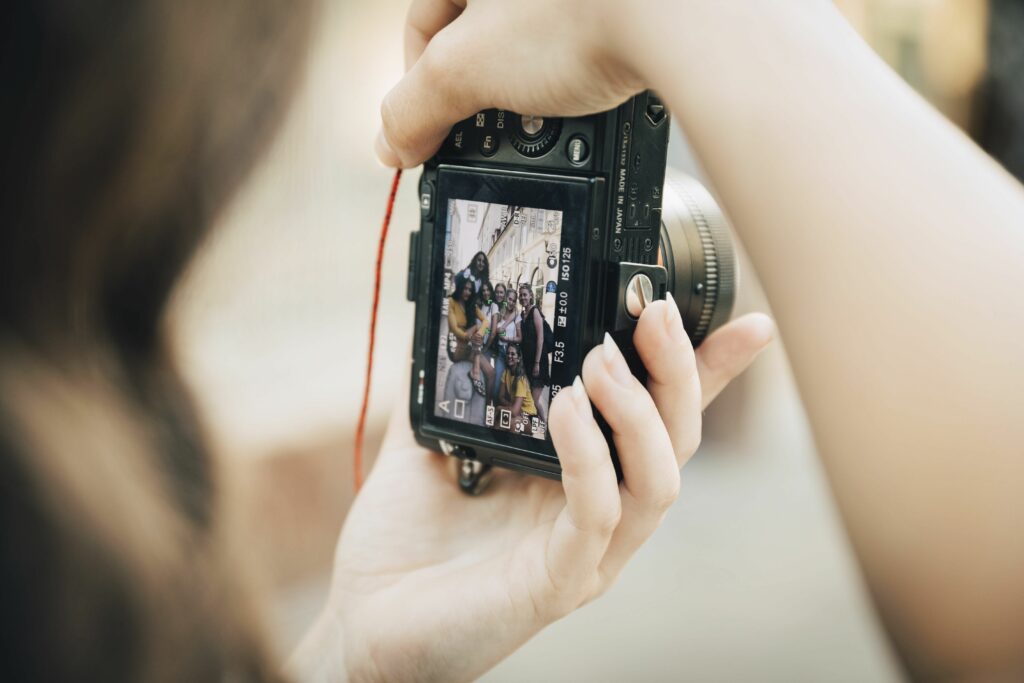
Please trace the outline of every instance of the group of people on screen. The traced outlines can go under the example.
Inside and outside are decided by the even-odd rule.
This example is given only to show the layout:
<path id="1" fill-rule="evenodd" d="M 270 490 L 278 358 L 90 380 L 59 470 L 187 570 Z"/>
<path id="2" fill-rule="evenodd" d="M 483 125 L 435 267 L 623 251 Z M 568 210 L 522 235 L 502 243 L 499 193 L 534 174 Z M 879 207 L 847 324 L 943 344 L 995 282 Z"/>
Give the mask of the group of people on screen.
<path id="1" fill-rule="evenodd" d="M 544 353 L 544 317 L 530 285 L 526 283 L 491 282 L 488 258 L 483 252 L 478 252 L 466 268 L 456 273 L 448 309 L 449 355 L 452 362 L 469 361 L 469 376 L 477 393 L 484 397 L 488 406 L 511 414 L 510 421 L 495 420 L 487 426 L 532 434 L 545 428 L 547 420 L 547 401 L 541 400 L 551 383 L 549 354 Z"/>

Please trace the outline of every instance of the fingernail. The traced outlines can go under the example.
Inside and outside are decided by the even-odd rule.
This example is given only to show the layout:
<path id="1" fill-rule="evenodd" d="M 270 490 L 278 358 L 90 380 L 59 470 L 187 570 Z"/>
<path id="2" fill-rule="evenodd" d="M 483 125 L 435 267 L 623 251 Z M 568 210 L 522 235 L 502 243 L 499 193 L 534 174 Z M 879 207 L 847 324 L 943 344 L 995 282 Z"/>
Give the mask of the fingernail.
<path id="1" fill-rule="evenodd" d="M 614 381 L 624 387 L 632 388 L 634 379 L 621 352 L 610 335 L 606 331 L 602 347 L 604 363 L 607 370 Z"/>
<path id="2" fill-rule="evenodd" d="M 667 292 L 666 301 L 668 305 L 665 315 L 665 325 L 667 333 L 672 341 L 678 344 L 682 344 L 688 340 L 682 321 L 681 315 L 677 304 L 671 292 Z"/>
<path id="3" fill-rule="evenodd" d="M 576 408 L 583 417 L 590 418 L 593 414 L 591 404 L 581 377 L 577 375 L 574 380 L 571 387 L 571 394 L 572 398 L 576 404 Z"/>
<path id="4" fill-rule="evenodd" d="M 397 168 L 401 167 L 401 160 L 397 154 L 390 145 L 385 136 L 383 130 L 379 130 L 374 143 L 375 152 L 380 163 L 386 167 L 393 168 Z"/>

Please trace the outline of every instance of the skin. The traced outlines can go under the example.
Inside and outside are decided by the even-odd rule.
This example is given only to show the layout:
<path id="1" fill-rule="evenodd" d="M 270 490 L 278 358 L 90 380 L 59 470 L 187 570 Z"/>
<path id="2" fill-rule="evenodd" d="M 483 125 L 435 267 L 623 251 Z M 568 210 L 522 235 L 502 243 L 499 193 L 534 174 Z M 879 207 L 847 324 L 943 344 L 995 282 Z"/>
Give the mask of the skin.
<path id="1" fill-rule="evenodd" d="M 620 353 L 611 340 L 587 353 L 580 380 L 561 391 L 552 403 L 549 431 L 565 472 L 561 483 L 500 470 L 482 497 L 461 495 L 453 481 L 452 460 L 417 446 L 405 410 L 395 410 L 375 466 L 349 511 L 337 550 L 329 601 L 288 665 L 294 678 L 305 681 L 467 681 L 475 679 L 550 623 L 602 594 L 611 586 L 632 555 L 655 530 L 679 491 L 679 468 L 699 445 L 702 409 L 770 342 L 773 327 L 764 315 L 752 314 L 719 329 L 694 354 L 675 305 L 657 301 L 642 314 L 634 339 L 652 376 L 646 388 L 630 374 Z M 623 466 L 623 482 L 618 483 L 593 409 L 608 417 Z M 407 397 L 397 397 L 397 405 L 406 405 Z"/>
<path id="2" fill-rule="evenodd" d="M 430 156 L 453 123 L 489 106 L 542 115 L 577 115 L 609 109 L 644 87 L 656 88 L 684 128 L 756 266 L 784 334 L 792 365 L 838 505 L 884 623 L 912 676 L 1019 679 L 1024 673 L 1024 541 L 1020 503 L 1024 472 L 1024 420 L 1019 419 L 1024 372 L 1019 349 L 1024 330 L 1024 230 L 1024 189 L 891 72 L 844 22 L 831 3 L 808 0 L 635 0 L 627 13 L 611 0 L 419 1 L 410 10 L 406 41 L 407 74 L 384 101 L 378 152 L 385 164 L 411 166 Z"/>

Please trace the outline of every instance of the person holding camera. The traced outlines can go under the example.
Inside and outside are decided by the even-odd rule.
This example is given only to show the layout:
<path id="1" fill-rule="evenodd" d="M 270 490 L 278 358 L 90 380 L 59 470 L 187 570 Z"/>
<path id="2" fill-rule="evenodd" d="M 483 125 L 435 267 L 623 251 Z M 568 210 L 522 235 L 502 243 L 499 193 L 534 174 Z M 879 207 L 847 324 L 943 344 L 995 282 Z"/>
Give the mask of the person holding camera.
<path id="1" fill-rule="evenodd" d="M 453 123 L 487 107 L 567 117 L 606 110 L 646 87 L 656 88 L 685 129 L 752 256 L 770 297 L 840 509 L 882 617 L 912 676 L 1019 680 L 1024 637 L 1020 491 L 1024 476 L 1020 343 L 1024 330 L 1024 189 L 889 71 L 828 3 L 811 0 L 636 0 L 412 0 L 406 35 L 407 74 L 384 101 L 378 153 L 387 164 L 409 167 L 431 157 Z M 16 105 L 0 107 L 5 136 L 0 306 L 0 524 L 0 580 L 7 594 L 0 633 L 10 680 L 197 681 L 283 679 L 230 545 L 216 469 L 197 408 L 177 374 L 165 316 L 180 275 L 276 130 L 299 72 L 312 15 L 310 3 L 261 0 L 113 0 L 96 3 L 15 2 L 3 26 L 5 94 Z M 694 352 L 674 306 L 654 301 L 642 313 L 633 339 L 651 381 L 637 382 L 611 338 L 588 353 L 580 377 L 552 401 L 548 427 L 565 473 L 561 482 L 501 475 L 483 498 L 460 495 L 444 458 L 416 446 L 401 399 L 369 478 L 349 512 L 336 552 L 332 589 L 321 613 L 287 667 L 293 680 L 472 680 L 554 621 L 607 591 L 662 520 L 679 492 L 679 471 L 701 442 L 701 412 L 772 338 L 772 321 L 752 314 L 722 327 Z M 454 328 L 471 337 L 469 303 L 484 275 L 480 267 L 453 294 Z M 620 483 L 593 411 L 601 413 L 620 447 Z"/>
<path id="2" fill-rule="evenodd" d="M 788 355 L 843 519 L 889 634 L 912 675 L 1021 678 L 1024 646 L 1024 546 L 1020 542 L 1019 492 L 1024 482 L 1024 421 L 1019 419 L 1024 372 L 1019 341 L 1024 334 L 1024 267 L 1024 188 L 922 99 L 875 55 L 831 4 L 809 0 L 751 0 L 747 2 L 642 0 L 624 5 L 606 0 L 526 0 L 510 5 L 497 0 L 419 0 L 410 9 L 405 42 L 407 73 L 382 103 L 383 131 L 377 142 L 380 159 L 393 166 L 412 166 L 434 153 L 452 125 L 486 106 L 539 115 L 566 116 L 606 110 L 646 87 L 657 91 L 690 141 L 756 268 L 786 341 Z"/>

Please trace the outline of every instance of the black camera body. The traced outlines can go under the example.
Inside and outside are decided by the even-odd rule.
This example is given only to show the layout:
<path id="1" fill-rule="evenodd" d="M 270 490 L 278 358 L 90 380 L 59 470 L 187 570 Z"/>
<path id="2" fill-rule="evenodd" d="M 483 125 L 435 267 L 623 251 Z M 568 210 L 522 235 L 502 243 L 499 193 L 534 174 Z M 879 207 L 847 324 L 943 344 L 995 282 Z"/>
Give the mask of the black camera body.
<path id="1" fill-rule="evenodd" d="M 425 164 L 420 183 L 421 227 L 411 235 L 407 297 L 416 303 L 411 382 L 410 418 L 418 443 L 483 467 L 495 465 L 556 479 L 562 472 L 547 431 L 546 412 L 552 398 L 579 374 L 585 354 L 610 332 L 640 378 L 645 374 L 632 349 L 632 334 L 639 311 L 628 307 L 631 290 L 642 301 L 664 298 L 669 285 L 662 245 L 662 208 L 670 123 L 664 104 L 651 92 L 644 92 L 606 113 L 578 118 L 545 119 L 498 110 L 486 110 L 456 125 L 437 155 Z"/>

